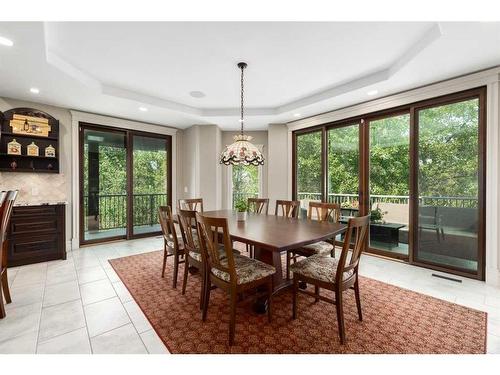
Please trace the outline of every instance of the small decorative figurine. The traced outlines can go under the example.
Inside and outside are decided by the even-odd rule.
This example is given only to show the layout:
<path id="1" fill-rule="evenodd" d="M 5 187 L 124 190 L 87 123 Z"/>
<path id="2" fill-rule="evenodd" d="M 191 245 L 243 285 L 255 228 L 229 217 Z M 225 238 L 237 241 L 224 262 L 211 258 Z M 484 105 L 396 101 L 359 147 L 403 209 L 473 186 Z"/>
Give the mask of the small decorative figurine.
<path id="1" fill-rule="evenodd" d="M 49 170 L 52 170 L 53 168 L 53 166 L 50 162 L 47 166 L 48 171 Z"/>
<path id="2" fill-rule="evenodd" d="M 51 145 L 49 145 L 49 146 L 45 148 L 45 156 L 48 157 L 55 157 L 55 148 Z"/>
<path id="3" fill-rule="evenodd" d="M 39 148 L 33 141 L 31 144 L 27 146 L 27 155 L 32 156 L 39 156 Z"/>
<path id="4" fill-rule="evenodd" d="M 20 144 L 15 140 L 17 139 L 13 139 L 12 141 L 8 143 L 7 148 L 7 154 L 14 155 L 21 155 L 21 144 Z"/>
<path id="5" fill-rule="evenodd" d="M 12 170 L 15 170 L 17 167 L 17 163 L 15 160 L 11 162 L 10 165 Z"/>

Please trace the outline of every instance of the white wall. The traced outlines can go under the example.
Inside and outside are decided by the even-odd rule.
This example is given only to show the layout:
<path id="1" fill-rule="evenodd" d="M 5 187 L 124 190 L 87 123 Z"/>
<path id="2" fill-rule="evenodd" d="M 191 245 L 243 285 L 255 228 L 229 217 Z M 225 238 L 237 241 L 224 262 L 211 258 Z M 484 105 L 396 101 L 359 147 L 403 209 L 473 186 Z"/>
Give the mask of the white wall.
<path id="1" fill-rule="evenodd" d="M 500 67 L 487 70 L 394 95 L 315 116 L 305 119 L 292 122 L 288 124 L 288 158 L 289 164 L 287 170 L 291 172 L 292 147 L 291 143 L 292 131 L 330 122 L 336 121 L 369 113 L 439 96 L 487 85 L 487 103 L 486 170 L 486 283 L 494 285 L 500 285 L 500 233 L 498 229 L 500 221 L 500 201 L 499 197 L 500 179 L 500 155 L 499 151 L 500 143 L 499 121 L 500 99 Z M 290 172 L 287 179 L 287 193 L 291 194 L 292 177 Z M 285 191 L 282 185 L 280 191 Z"/>
<path id="2" fill-rule="evenodd" d="M 270 199 L 270 212 L 274 212 L 275 203 L 277 199 L 291 199 L 291 186 L 289 191 L 287 182 L 291 177 L 291 157 L 289 161 L 288 156 L 289 140 L 288 127 L 284 124 L 270 124 L 268 130 L 268 195 Z"/>

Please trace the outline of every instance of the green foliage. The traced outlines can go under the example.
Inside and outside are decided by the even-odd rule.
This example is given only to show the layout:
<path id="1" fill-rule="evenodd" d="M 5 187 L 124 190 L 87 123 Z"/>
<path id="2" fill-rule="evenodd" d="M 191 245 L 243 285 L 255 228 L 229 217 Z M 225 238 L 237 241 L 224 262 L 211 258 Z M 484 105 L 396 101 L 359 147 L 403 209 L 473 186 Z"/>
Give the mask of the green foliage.
<path id="1" fill-rule="evenodd" d="M 478 193 L 478 122 L 479 104 L 477 99 L 420 110 L 418 114 L 419 124 L 419 134 L 418 155 L 419 171 L 418 179 L 420 196 L 437 196 L 476 197 Z M 410 121 L 408 113 L 370 122 L 370 193 L 376 195 L 409 195 L 409 155 Z M 358 124 L 339 128 L 333 128 L 328 131 L 328 193 L 347 194 L 358 194 L 359 185 L 359 133 Z M 301 135 L 297 136 L 297 191 L 321 194 L 321 131 Z"/>
<path id="2" fill-rule="evenodd" d="M 157 223 L 157 216 L 156 211 L 158 206 L 166 204 L 167 184 L 167 156 L 164 144 L 164 140 L 144 137 L 134 137 L 133 166 L 134 224 L 144 224 Z M 126 227 L 127 204 L 126 195 L 127 189 L 126 150 L 121 143 L 103 142 L 98 145 L 99 162 L 98 179 L 99 189 L 97 193 L 101 196 L 117 195 L 113 197 L 102 197 L 99 202 L 100 228 Z M 84 196 L 89 196 L 89 144 L 84 143 Z"/>
<path id="3" fill-rule="evenodd" d="M 232 168 L 232 175 L 233 197 L 233 205 L 236 210 L 236 204 L 240 201 L 244 201 L 246 205 L 247 197 L 257 197 L 259 193 L 259 171 L 257 166 L 249 165 L 233 165 Z"/>
<path id="4" fill-rule="evenodd" d="M 376 208 L 370 211 L 370 221 L 373 222 L 381 222 L 383 218 L 384 214 L 388 213 L 386 212 L 382 212 L 382 210 L 377 206 Z"/>
<path id="5" fill-rule="evenodd" d="M 239 212 L 246 212 L 248 208 L 247 201 L 243 199 L 239 199 L 234 205 L 236 211 L 237 210 Z"/>

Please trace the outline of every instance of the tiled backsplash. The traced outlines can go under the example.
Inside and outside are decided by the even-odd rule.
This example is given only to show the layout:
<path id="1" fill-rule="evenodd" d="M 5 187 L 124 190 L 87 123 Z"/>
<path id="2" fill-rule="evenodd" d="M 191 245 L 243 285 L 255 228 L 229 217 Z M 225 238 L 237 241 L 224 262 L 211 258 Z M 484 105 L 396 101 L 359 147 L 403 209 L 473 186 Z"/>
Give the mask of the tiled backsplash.
<path id="1" fill-rule="evenodd" d="M 57 174 L 25 173 L 16 173 L 0 172 L 0 190 L 19 190 L 19 195 L 17 199 L 17 204 L 34 204 L 52 202 L 50 203 L 68 201 L 66 181 L 63 173 Z"/>

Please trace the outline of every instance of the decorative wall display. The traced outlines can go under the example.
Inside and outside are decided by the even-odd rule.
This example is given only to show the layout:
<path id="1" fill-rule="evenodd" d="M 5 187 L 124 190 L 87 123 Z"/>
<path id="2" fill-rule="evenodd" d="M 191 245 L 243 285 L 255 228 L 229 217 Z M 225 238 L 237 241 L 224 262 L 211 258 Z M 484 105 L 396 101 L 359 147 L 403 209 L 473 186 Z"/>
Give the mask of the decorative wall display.
<path id="1" fill-rule="evenodd" d="M 49 146 L 45 148 L 45 156 L 48 157 L 54 157 L 56 156 L 56 152 L 54 147 L 51 145 L 49 145 Z"/>
<path id="2" fill-rule="evenodd" d="M 23 134 L 33 136 L 48 137 L 51 127 L 49 124 L 49 119 L 43 118 L 28 116 L 18 114 L 14 114 L 12 120 L 10 120 L 10 125 L 12 129 L 12 133 L 17 134 Z"/>
<path id="3" fill-rule="evenodd" d="M 7 154 L 12 155 L 21 155 L 21 144 L 16 141 L 16 139 L 13 139 L 12 141 L 7 144 Z"/>
<path id="4" fill-rule="evenodd" d="M 39 156 L 39 147 L 33 142 L 27 146 L 27 155 L 30 156 Z"/>
<path id="5" fill-rule="evenodd" d="M 0 114 L 0 172 L 15 172 L 44 173 L 59 173 L 59 121 L 46 112 L 31 108 L 13 108 Z"/>

